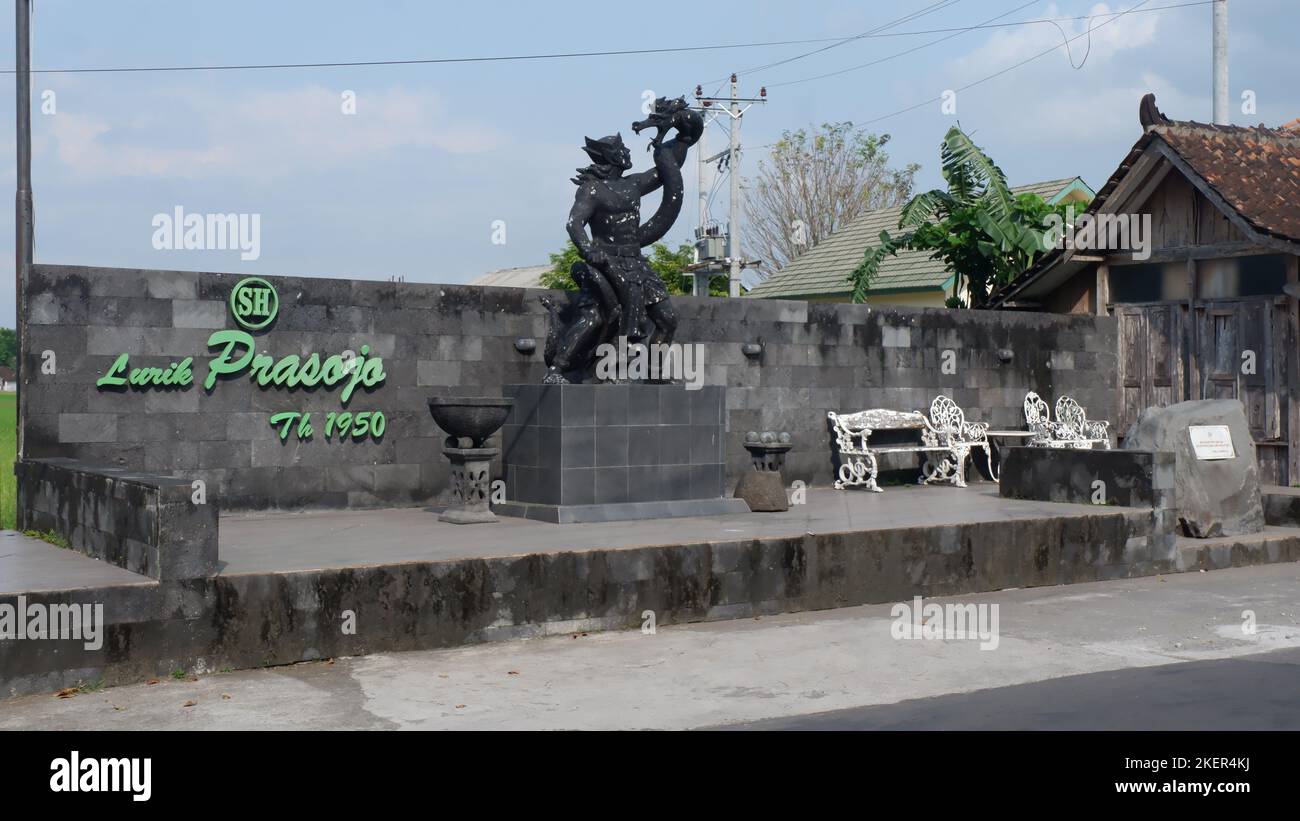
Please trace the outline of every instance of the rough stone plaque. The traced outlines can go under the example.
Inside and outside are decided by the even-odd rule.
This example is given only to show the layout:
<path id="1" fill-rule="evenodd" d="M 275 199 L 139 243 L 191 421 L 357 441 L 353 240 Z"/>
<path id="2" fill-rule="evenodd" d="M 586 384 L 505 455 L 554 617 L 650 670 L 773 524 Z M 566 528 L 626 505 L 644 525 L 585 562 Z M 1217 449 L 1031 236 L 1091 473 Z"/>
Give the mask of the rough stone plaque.
<path id="1" fill-rule="evenodd" d="M 1125 449 L 1138 450 L 1172 451 L 1176 456 L 1174 505 L 1179 524 L 1186 535 L 1198 538 L 1248 534 L 1263 531 L 1264 519 L 1254 445 L 1241 403 L 1236 400 L 1200 400 L 1179 403 L 1168 407 L 1146 409 L 1129 431 L 1124 444 Z M 1225 445 L 1232 451 L 1232 457 L 1200 458 L 1195 438 L 1201 439 L 1206 453 L 1221 454 Z M 1220 436 L 1191 433 L 1196 428 L 1226 428 L 1226 444 Z"/>

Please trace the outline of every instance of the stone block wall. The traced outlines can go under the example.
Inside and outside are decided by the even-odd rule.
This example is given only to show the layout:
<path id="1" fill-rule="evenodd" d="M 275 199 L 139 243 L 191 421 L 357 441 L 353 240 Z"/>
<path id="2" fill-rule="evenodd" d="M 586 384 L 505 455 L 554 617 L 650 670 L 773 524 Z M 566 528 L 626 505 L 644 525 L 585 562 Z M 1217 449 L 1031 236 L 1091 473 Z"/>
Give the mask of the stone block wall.
<path id="1" fill-rule="evenodd" d="M 160 581 L 202 578 L 216 574 L 218 555 L 218 506 L 201 495 L 197 504 L 192 481 L 138 473 L 122 468 L 103 468 L 64 458 L 25 459 L 14 465 L 18 481 L 18 529 L 55 533 L 67 539 L 76 551 Z"/>
<path id="2" fill-rule="evenodd" d="M 541 290 L 269 276 L 279 295 L 279 318 L 256 336 L 258 351 L 277 358 L 369 350 L 384 360 L 385 381 L 357 391 L 344 409 L 337 388 L 259 387 L 245 375 L 202 389 L 211 333 L 236 327 L 227 300 L 242 275 L 37 265 L 23 300 L 29 323 L 23 345 L 22 425 L 28 457 L 61 457 L 203 481 L 227 509 L 389 506 L 436 501 L 448 488 L 448 466 L 440 452 L 443 436 L 426 410 L 428 395 L 500 395 L 506 384 L 539 382 L 544 370 L 541 352 L 547 325 Z M 951 396 L 973 421 L 988 421 L 995 427 L 1021 428 L 1023 394 L 1032 389 L 1049 401 L 1069 392 L 1098 420 L 1116 417 L 1116 321 L 1110 317 L 893 308 L 767 300 L 673 297 L 680 318 L 677 341 L 703 345 L 703 384 L 726 387 L 726 459 L 728 487 L 751 465 L 741 444 L 747 431 L 790 431 L 795 447 L 786 459 L 785 479 L 829 486 L 837 468 L 826 412 L 870 408 L 925 409 L 939 392 Z M 164 389 L 108 391 L 95 387 L 120 353 L 129 353 L 132 366 L 160 367 L 193 356 L 195 385 Z M 384 413 L 383 437 L 324 437 L 325 415 L 344 411 Z M 283 411 L 311 412 L 314 435 L 281 439 L 269 416 Z M 531 354 L 515 349 L 519 337 L 537 342 Z M 763 347 L 753 359 L 741 349 L 751 342 Z"/>

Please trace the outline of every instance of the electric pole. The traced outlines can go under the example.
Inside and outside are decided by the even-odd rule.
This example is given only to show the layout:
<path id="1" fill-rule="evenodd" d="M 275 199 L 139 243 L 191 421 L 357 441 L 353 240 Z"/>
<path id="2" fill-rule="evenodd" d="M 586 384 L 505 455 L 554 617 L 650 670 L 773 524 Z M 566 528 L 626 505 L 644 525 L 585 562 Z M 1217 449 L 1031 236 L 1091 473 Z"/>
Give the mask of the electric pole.
<path id="1" fill-rule="evenodd" d="M 708 159 L 706 159 L 706 141 L 708 134 L 708 127 L 712 119 L 711 113 L 703 112 L 704 128 L 696 145 L 698 201 L 698 215 L 696 236 L 697 262 L 706 260 L 708 253 L 702 246 L 708 233 L 708 191 L 705 184 L 705 171 L 708 166 Z M 693 286 L 692 293 L 696 296 L 708 296 L 711 273 L 706 263 L 706 268 L 693 272 L 692 281 Z M 697 86 L 697 98 L 700 90 Z"/>
<path id="2" fill-rule="evenodd" d="M 1227 0 L 1216 0 L 1213 5 L 1212 48 L 1213 97 L 1212 122 L 1217 125 L 1229 125 L 1228 42 L 1228 19 Z"/>
<path id="3" fill-rule="evenodd" d="M 729 213 L 726 248 L 729 278 L 729 296 L 740 297 L 740 273 L 747 263 L 741 257 L 741 224 L 743 217 L 743 197 L 741 193 L 741 145 L 740 130 L 742 117 L 755 103 L 766 103 L 766 88 L 761 88 L 759 98 L 743 98 L 738 96 L 738 77 L 733 73 L 730 77 L 730 95 L 726 98 L 704 97 L 700 86 L 696 87 L 697 110 L 707 113 L 717 111 L 730 117 L 728 151 L 705 159 L 701 140 L 699 153 L 700 163 L 700 226 L 697 232 L 697 249 L 701 248 L 702 237 L 707 231 L 706 221 L 707 199 L 703 186 L 703 166 L 713 160 L 726 156 L 729 173 Z M 701 292 L 700 280 L 707 282 L 708 273 L 695 276 L 697 296 Z M 697 265 L 708 272 L 710 258 L 702 255 Z M 725 107 L 714 107 L 722 103 Z"/>
<path id="4" fill-rule="evenodd" d="M 33 259 L 33 205 L 31 185 L 30 44 L 30 0 L 15 0 L 16 64 L 16 134 L 17 156 L 15 209 L 16 223 L 15 248 L 15 333 L 16 337 L 15 380 L 17 415 L 17 458 L 22 459 L 24 442 L 23 431 L 24 420 L 23 405 L 23 357 L 26 353 L 23 347 L 26 341 L 23 297 Z"/>
<path id="5" fill-rule="evenodd" d="M 730 118 L 729 141 L 729 204 L 728 235 L 729 243 L 728 254 L 730 262 L 729 283 L 729 296 L 736 299 L 740 294 L 740 247 L 740 222 L 741 206 L 739 193 L 741 168 L 740 155 L 740 120 L 741 114 L 737 100 L 737 76 L 733 73 L 730 78 L 730 92 L 731 104 L 729 110 Z"/>

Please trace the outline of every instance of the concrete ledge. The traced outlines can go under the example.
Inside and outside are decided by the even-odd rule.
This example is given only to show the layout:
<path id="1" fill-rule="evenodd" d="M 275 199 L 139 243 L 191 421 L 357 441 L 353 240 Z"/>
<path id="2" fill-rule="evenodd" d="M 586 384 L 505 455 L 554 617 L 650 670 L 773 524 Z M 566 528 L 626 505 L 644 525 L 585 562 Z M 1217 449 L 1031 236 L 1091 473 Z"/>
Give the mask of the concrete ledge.
<path id="1" fill-rule="evenodd" d="M 507 502 L 492 507 L 496 514 L 560 524 L 606 522 L 750 513 L 750 509 L 743 499 L 729 498 L 649 502 L 636 502 L 586 505 L 548 505 Z"/>
<path id="2" fill-rule="evenodd" d="M 1128 450 L 1081 450 L 1060 448 L 1014 447 L 1003 450 L 1000 474 L 1000 493 L 1003 497 L 1084 504 L 1098 504 L 1096 481 L 1102 482 L 1103 504 L 1164 509 L 1174 505 L 1175 456 L 1172 452 Z"/>
<path id="3" fill-rule="evenodd" d="M 194 579 L 216 574 L 218 547 L 218 506 L 209 498 L 204 505 L 192 502 L 193 488 L 189 480 L 136 472 L 121 468 L 90 465 L 67 458 L 26 459 L 14 464 L 18 485 L 18 525 L 21 530 L 53 531 L 65 537 L 73 548 L 89 556 L 158 580 Z"/>
<path id="4" fill-rule="evenodd" d="M 1288 527 L 1300 527 L 1300 488 L 1277 486 L 1265 486 L 1261 488 L 1266 525 Z"/>
<path id="5" fill-rule="evenodd" d="M 1272 563 L 1300 561 L 1300 527 L 1273 527 L 1269 526 L 1262 533 L 1206 539 L 1179 539 L 1179 569 L 1184 571 L 1197 570 L 1211 570 Z"/>
<path id="6" fill-rule="evenodd" d="M 86 681 L 120 684 L 183 669 L 200 672 L 381 652 L 449 647 L 478 642 L 581 631 L 638 628 L 650 609 L 660 624 L 718 620 L 904 600 L 916 595 L 936 596 L 1176 572 L 1178 559 L 1172 546 L 1149 536 L 1149 517 L 1137 511 L 1110 509 L 1097 514 L 676 544 L 299 571 L 242 573 L 148 585 L 100 586 L 22 594 L 29 604 L 103 603 L 104 646 L 90 650 L 77 641 L 0 641 L 0 696 L 47 691 Z M 17 594 L 5 594 L 0 603 L 18 605 Z"/>

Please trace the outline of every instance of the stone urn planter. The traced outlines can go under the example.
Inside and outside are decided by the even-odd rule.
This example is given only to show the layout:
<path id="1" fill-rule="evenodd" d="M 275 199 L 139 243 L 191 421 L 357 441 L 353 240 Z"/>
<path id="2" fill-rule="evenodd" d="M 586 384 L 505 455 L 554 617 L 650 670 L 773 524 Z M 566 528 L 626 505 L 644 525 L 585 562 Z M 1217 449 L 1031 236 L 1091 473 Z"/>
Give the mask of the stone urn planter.
<path id="1" fill-rule="evenodd" d="M 454 504 L 438 516 L 441 521 L 459 524 L 488 523 L 498 521 L 489 506 L 491 486 L 490 463 L 500 452 L 499 448 L 484 447 L 484 442 L 503 425 L 514 403 L 510 397 L 453 397 L 430 397 L 427 402 L 434 421 L 448 434 L 443 450 L 451 464 L 451 486 Z"/>
<path id="2" fill-rule="evenodd" d="M 734 496 L 745 501 L 752 512 L 780 512 L 790 509 L 781 472 L 786 454 L 793 446 L 790 433 L 768 431 L 761 434 L 751 431 L 746 436 L 744 446 L 751 454 L 754 470 L 744 474 L 736 487 Z"/>

